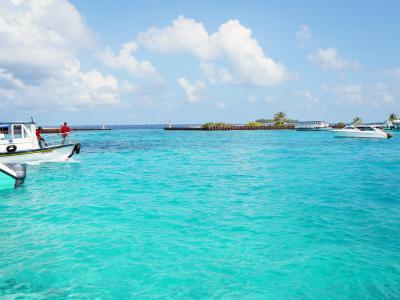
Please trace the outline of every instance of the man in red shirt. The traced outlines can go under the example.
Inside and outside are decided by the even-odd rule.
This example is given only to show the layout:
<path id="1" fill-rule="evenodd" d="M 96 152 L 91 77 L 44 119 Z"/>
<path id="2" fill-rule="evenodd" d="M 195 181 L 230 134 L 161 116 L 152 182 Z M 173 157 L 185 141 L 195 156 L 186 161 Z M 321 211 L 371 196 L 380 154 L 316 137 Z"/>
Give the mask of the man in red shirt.
<path id="1" fill-rule="evenodd" d="M 68 135 L 71 131 L 71 130 L 67 124 L 67 122 L 63 122 L 65 123 L 61 126 L 60 130 L 62 137 L 62 144 L 64 144 L 66 139 Z"/>
<path id="2" fill-rule="evenodd" d="M 46 147 L 47 145 L 47 144 L 44 138 L 41 137 L 41 135 L 42 127 L 38 127 L 36 130 L 36 136 L 39 143 L 40 148 L 42 148 L 42 140 L 45 144 Z"/>

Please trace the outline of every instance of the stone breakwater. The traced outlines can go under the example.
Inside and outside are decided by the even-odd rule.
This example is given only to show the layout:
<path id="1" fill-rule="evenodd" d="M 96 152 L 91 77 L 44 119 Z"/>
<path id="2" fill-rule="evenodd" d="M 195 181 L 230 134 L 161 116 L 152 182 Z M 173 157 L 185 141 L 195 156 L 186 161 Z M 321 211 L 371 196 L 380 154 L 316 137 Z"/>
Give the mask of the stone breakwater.
<path id="1" fill-rule="evenodd" d="M 112 130 L 109 128 L 95 128 L 97 127 L 79 128 L 79 127 L 77 128 L 71 127 L 72 131 L 95 131 Z M 54 127 L 48 127 L 46 128 L 42 128 L 42 133 L 47 133 L 45 134 L 52 133 L 60 133 L 60 128 Z"/>
<path id="2" fill-rule="evenodd" d="M 250 126 L 242 125 L 244 126 L 236 125 L 233 125 L 229 126 L 219 126 L 197 127 L 165 127 L 164 130 L 179 131 L 219 131 L 240 130 L 295 130 L 294 125 L 276 125 L 254 126 Z"/>

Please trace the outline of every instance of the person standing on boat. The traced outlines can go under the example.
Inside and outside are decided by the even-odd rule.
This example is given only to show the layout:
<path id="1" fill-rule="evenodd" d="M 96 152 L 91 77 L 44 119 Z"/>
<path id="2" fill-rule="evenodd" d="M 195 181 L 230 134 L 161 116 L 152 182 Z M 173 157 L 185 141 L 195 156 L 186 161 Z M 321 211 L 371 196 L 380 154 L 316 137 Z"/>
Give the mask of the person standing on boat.
<path id="1" fill-rule="evenodd" d="M 62 144 L 64 145 L 65 142 L 68 135 L 71 131 L 70 127 L 67 124 L 67 122 L 63 122 L 65 123 L 61 126 L 60 130 L 62 137 Z"/>
<path id="2" fill-rule="evenodd" d="M 46 147 L 47 145 L 47 144 L 44 138 L 42 136 L 41 138 L 42 127 L 38 127 L 36 130 L 36 136 L 39 143 L 40 148 L 44 148 L 42 146 L 42 140 L 44 143 Z"/>

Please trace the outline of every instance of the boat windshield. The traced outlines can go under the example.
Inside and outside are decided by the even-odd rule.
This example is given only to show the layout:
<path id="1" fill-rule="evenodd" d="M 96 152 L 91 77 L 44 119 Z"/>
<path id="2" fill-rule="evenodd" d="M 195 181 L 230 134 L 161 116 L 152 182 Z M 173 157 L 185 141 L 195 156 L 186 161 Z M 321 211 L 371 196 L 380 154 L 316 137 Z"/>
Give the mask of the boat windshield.
<path id="1" fill-rule="evenodd" d="M 9 132 L 10 132 L 9 127 L 8 125 L 0 125 L 0 140 L 8 140 L 10 139 Z"/>
<path id="2" fill-rule="evenodd" d="M 359 127 L 358 126 L 359 130 L 364 131 L 374 131 L 376 130 L 372 127 Z"/>
<path id="3" fill-rule="evenodd" d="M 12 140 L 15 139 L 24 139 L 31 138 L 35 135 L 32 134 L 32 125 L 30 124 L 1 124 L 0 127 L 0 139 Z"/>

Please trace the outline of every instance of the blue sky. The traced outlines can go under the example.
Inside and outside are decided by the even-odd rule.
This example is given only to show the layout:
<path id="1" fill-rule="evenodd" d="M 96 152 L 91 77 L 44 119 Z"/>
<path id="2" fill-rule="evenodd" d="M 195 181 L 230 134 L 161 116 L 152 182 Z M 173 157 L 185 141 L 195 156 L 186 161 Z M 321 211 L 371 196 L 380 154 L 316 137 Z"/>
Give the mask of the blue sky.
<path id="1" fill-rule="evenodd" d="M 0 5 L 0 34 L 2 46 L 0 50 L 0 120 L 29 119 L 31 115 L 41 124 L 56 124 L 65 120 L 75 124 L 134 124 L 157 123 L 200 123 L 210 121 L 245 122 L 260 118 L 270 117 L 279 110 L 285 111 L 289 117 L 304 120 L 350 121 L 358 114 L 366 121 L 383 121 L 391 111 L 400 113 L 400 61 L 399 22 L 400 1 L 302 1 L 201 1 L 196 2 L 182 1 L 39 1 L 1 0 Z"/>

